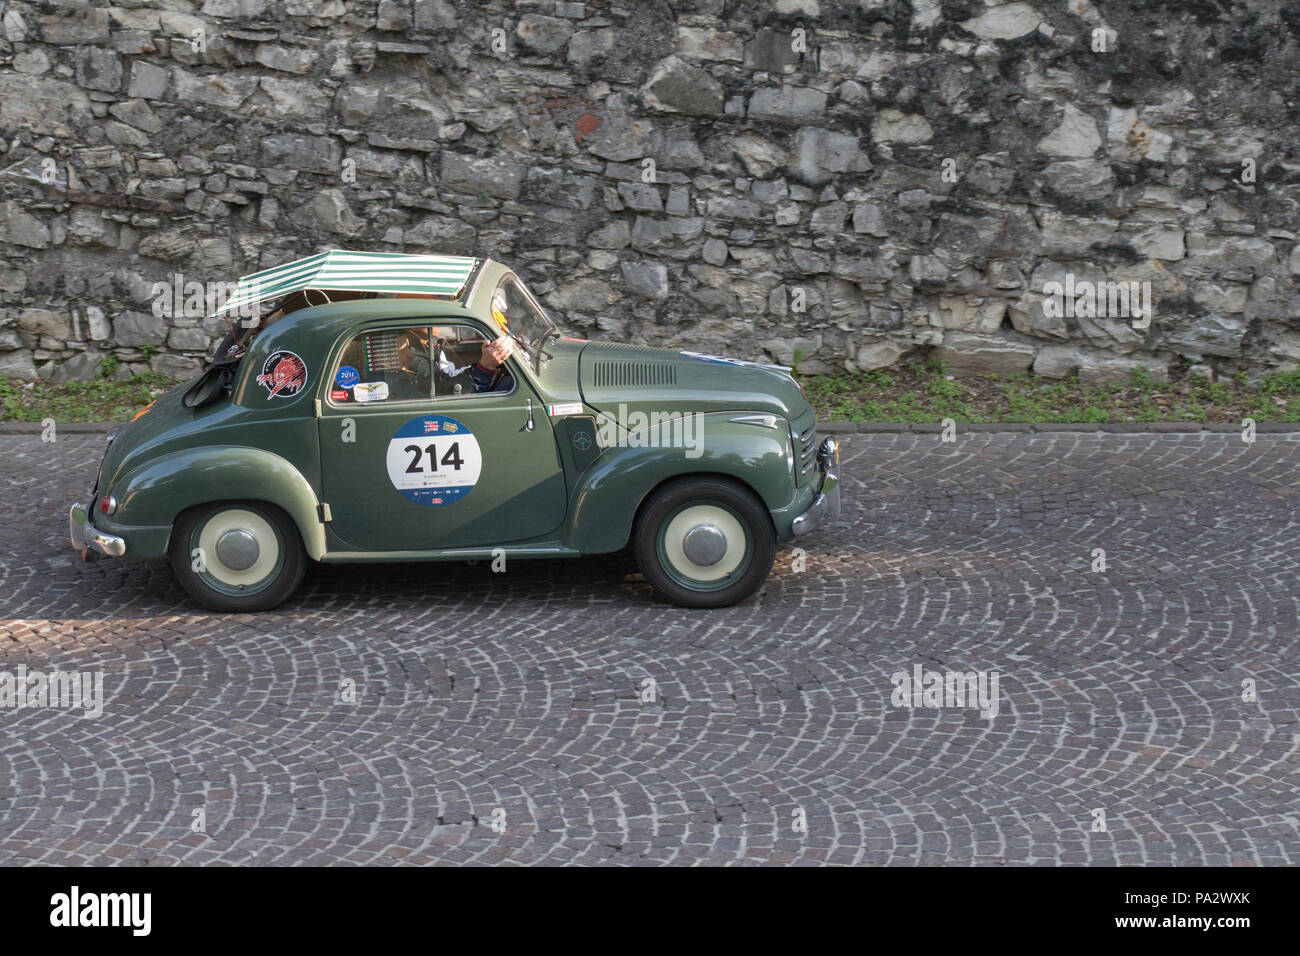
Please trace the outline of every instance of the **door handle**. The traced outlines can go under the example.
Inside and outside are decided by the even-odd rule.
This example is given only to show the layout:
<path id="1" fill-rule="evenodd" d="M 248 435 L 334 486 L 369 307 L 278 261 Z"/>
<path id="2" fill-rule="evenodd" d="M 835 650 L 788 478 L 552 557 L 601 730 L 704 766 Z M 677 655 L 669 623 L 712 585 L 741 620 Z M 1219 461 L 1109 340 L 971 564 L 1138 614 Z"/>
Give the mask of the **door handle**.
<path id="1" fill-rule="evenodd" d="M 535 424 L 533 414 L 533 405 L 531 398 L 527 398 L 526 401 L 527 415 L 528 415 L 525 427 L 525 430 L 532 432 L 535 428 Z"/>

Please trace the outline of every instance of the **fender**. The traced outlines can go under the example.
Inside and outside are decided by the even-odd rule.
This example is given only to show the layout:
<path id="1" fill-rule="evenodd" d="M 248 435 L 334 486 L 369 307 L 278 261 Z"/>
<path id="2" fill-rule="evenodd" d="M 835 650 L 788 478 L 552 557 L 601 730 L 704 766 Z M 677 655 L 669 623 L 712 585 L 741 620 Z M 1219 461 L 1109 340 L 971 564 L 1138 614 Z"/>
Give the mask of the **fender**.
<path id="1" fill-rule="evenodd" d="M 776 430 L 729 421 L 745 412 L 729 411 L 702 415 L 702 439 L 696 449 L 632 446 L 646 435 L 645 430 L 620 438 L 618 445 L 607 449 L 582 475 L 574 492 L 562 536 L 563 543 L 588 554 L 618 551 L 628 542 L 639 506 L 655 487 L 668 479 L 693 474 L 718 474 L 733 477 L 754 491 L 772 512 L 788 508 L 796 496 L 788 450 L 789 425 L 782 417 Z"/>
<path id="2" fill-rule="evenodd" d="M 326 551 L 324 526 L 320 520 L 319 499 L 307 479 L 286 459 L 265 450 L 243 446 L 206 446 L 177 451 L 148 461 L 117 485 L 118 509 L 109 522 L 97 515 L 96 524 L 108 530 L 119 528 L 133 554 L 140 557 L 160 557 L 166 552 L 166 536 L 159 549 L 154 535 L 143 535 L 152 542 L 150 547 L 131 547 L 131 529 L 167 529 L 168 535 L 177 516 L 186 509 L 203 503 L 240 499 L 264 501 L 285 510 L 299 530 L 307 555 L 318 561 Z"/>

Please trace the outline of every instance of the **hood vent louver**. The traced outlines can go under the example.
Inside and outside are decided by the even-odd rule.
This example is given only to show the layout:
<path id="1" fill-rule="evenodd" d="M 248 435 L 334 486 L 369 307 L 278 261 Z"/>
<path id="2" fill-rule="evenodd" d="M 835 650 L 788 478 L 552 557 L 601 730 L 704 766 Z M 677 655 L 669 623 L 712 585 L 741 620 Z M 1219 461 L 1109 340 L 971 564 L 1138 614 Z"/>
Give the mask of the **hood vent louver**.
<path id="1" fill-rule="evenodd" d="M 597 388 L 618 387 L 622 388 L 676 385 L 676 369 L 674 365 L 656 362 L 612 361 L 597 361 L 592 363 L 592 385 Z"/>

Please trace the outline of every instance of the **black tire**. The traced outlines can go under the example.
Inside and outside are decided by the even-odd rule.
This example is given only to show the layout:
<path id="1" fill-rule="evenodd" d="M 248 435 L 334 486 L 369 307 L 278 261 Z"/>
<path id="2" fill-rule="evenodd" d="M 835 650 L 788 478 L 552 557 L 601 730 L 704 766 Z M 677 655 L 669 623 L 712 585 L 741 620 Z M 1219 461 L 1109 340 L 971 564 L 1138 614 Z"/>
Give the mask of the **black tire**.
<path id="1" fill-rule="evenodd" d="M 677 605 L 695 608 L 728 607 L 756 593 L 770 574 L 776 551 L 776 536 L 767 507 L 751 492 L 736 482 L 713 476 L 682 477 L 660 487 L 645 501 L 636 520 L 633 550 L 642 573 L 658 594 Z M 688 552 L 704 560 L 698 564 Z M 687 540 L 694 531 L 695 543 Z M 713 558 L 720 547 L 721 557 Z"/>
<path id="2" fill-rule="evenodd" d="M 306 558 L 298 530 L 291 519 L 278 507 L 254 501 L 231 501 L 203 505 L 186 511 L 175 521 L 169 546 L 169 560 L 179 582 L 194 599 L 209 609 L 226 612 L 248 612 L 265 610 L 280 604 L 298 588 L 306 570 Z M 228 531 L 239 531 L 258 545 L 253 551 L 242 537 L 218 547 L 213 543 L 222 541 Z M 222 560 L 222 553 L 233 565 L 253 557 L 252 563 L 243 567 L 228 567 Z"/>

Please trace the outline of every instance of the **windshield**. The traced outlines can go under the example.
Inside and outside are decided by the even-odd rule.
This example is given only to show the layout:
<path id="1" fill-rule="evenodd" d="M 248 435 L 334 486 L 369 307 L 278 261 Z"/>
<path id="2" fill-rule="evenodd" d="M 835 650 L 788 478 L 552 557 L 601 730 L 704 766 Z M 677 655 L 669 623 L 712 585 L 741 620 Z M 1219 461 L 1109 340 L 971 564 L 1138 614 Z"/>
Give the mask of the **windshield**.
<path id="1" fill-rule="evenodd" d="M 507 276 L 499 284 L 493 295 L 491 306 L 493 320 L 502 332 L 510 336 L 528 353 L 536 370 L 542 356 L 542 350 L 548 338 L 559 334 L 556 326 L 525 289 L 517 277 Z"/>

